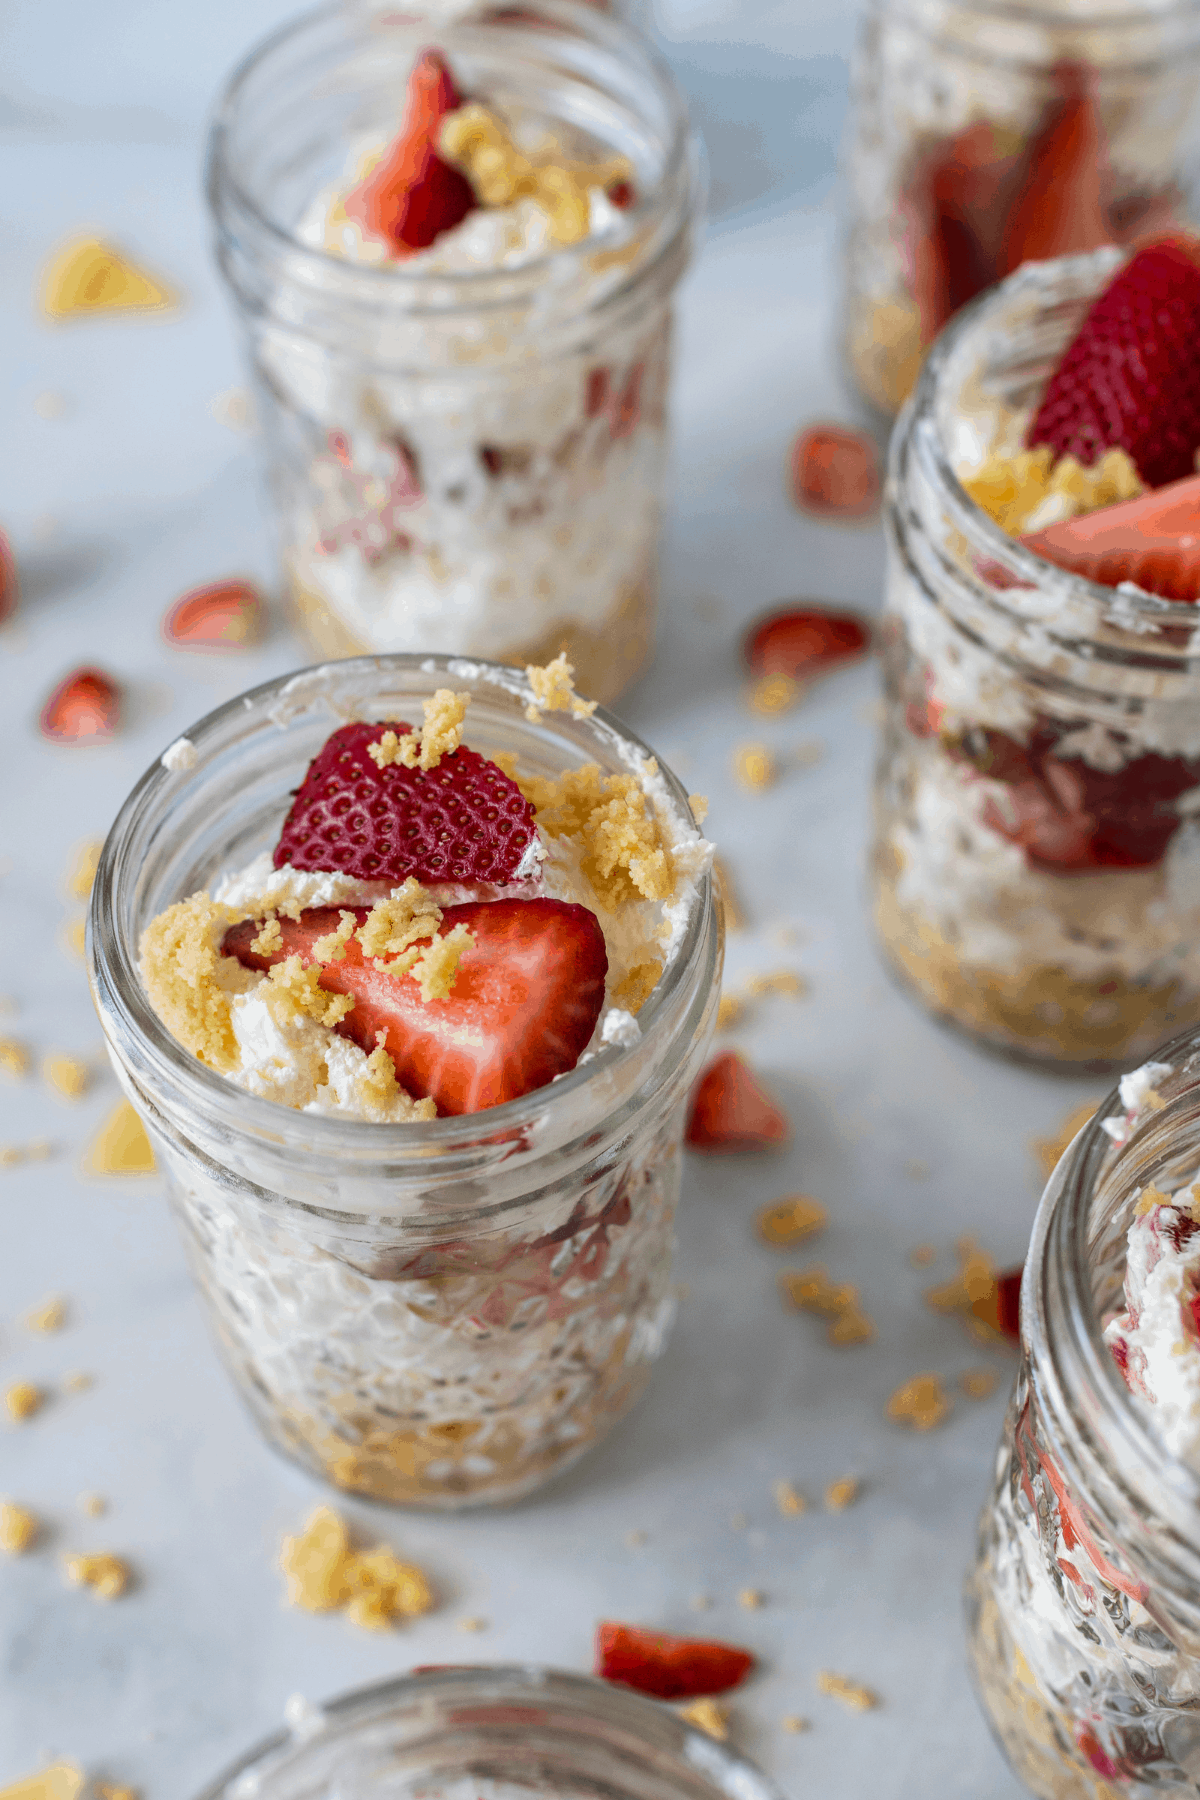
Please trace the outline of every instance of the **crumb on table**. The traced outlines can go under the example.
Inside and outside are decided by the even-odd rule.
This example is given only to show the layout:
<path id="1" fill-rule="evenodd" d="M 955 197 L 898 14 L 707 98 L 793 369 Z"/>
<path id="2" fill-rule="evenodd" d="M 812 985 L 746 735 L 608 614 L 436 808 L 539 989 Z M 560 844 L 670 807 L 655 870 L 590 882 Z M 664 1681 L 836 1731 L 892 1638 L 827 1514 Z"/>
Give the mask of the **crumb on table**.
<path id="1" fill-rule="evenodd" d="M 6 1409 L 13 1422 L 21 1422 L 34 1416 L 46 1403 L 47 1395 L 45 1390 L 27 1382 L 18 1382 L 6 1387 L 3 1397 Z"/>
<path id="2" fill-rule="evenodd" d="M 63 1559 L 64 1573 L 72 1584 L 89 1587 L 97 1599 L 107 1601 L 120 1597 L 127 1589 L 131 1580 L 131 1568 L 124 1559 L 113 1554 L 104 1552 L 91 1554 L 68 1554 Z"/>
<path id="3" fill-rule="evenodd" d="M 342 1610 L 355 1625 L 372 1630 L 385 1630 L 398 1618 L 419 1616 L 434 1606 L 433 1595 L 423 1572 L 415 1566 L 401 1562 L 386 1545 L 364 1552 L 353 1549 L 347 1524 L 331 1507 L 319 1507 L 312 1513 L 301 1534 L 284 1538 L 279 1563 L 285 1578 L 289 1603 L 311 1612 Z"/>
<path id="4" fill-rule="evenodd" d="M 31 1548 L 38 1538 L 40 1528 L 38 1519 L 32 1512 L 9 1501 L 0 1501 L 0 1551 L 10 1555 L 22 1554 Z"/>
<path id="5" fill-rule="evenodd" d="M 716 1740 L 723 1742 L 728 1739 L 729 1707 L 710 1697 L 702 1697 L 694 1700 L 679 1709 L 678 1716 Z"/>

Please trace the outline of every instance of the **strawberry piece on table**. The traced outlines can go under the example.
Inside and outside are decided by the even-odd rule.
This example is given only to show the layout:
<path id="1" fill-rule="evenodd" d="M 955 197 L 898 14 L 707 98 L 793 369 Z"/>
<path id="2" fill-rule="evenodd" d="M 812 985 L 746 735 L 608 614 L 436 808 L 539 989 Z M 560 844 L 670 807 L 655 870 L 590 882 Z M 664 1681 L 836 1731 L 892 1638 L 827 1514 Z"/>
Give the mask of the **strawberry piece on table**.
<path id="1" fill-rule="evenodd" d="M 875 441 L 866 433 L 824 422 L 805 429 L 798 435 L 791 450 L 790 467 L 793 498 L 799 506 L 830 516 L 860 517 L 872 512 L 878 503 L 880 490 L 879 459 Z"/>
<path id="2" fill-rule="evenodd" d="M 441 120 L 464 103 L 439 52 L 429 49 L 420 55 L 409 77 L 404 115 L 398 136 L 366 179 L 346 197 L 345 212 L 372 234 L 388 241 L 399 258 L 432 244 L 439 235 L 460 223 L 478 204 L 468 179 L 436 153 Z"/>
<path id="3" fill-rule="evenodd" d="M 762 676 L 782 674 L 796 680 L 808 680 L 833 664 L 858 657 L 870 646 L 869 630 L 855 614 L 839 610 L 809 605 L 781 609 L 764 616 L 751 627 L 744 641 L 744 658 L 753 675 Z"/>
<path id="4" fill-rule="evenodd" d="M 104 672 L 94 667 L 85 667 L 72 672 L 55 688 L 42 709 L 39 722 L 42 735 L 56 742 L 94 742 L 110 738 L 118 727 L 120 711 L 120 693 L 118 687 Z"/>
<path id="5" fill-rule="evenodd" d="M 1131 499 L 1023 537 L 1022 544 L 1061 568 L 1103 585 L 1114 587 L 1126 581 L 1168 600 L 1195 602 L 1200 596 L 1200 475 L 1193 475 Z"/>
<path id="6" fill-rule="evenodd" d="M 19 601 L 20 589 L 18 572 L 9 541 L 6 535 L 0 530 L 0 624 L 15 612 Z"/>
<path id="7" fill-rule="evenodd" d="M 1125 448 L 1148 487 L 1159 487 L 1193 474 L 1195 453 L 1200 444 L 1200 243 L 1178 238 L 1145 246 L 1125 266 L 1093 304 L 1051 378 L 1026 438 L 1030 448 L 1049 443 L 1057 456 L 1069 454 L 1089 466 L 1108 449 Z"/>
<path id="8" fill-rule="evenodd" d="M 169 610 L 163 622 L 163 635 L 168 643 L 181 648 L 219 651 L 244 648 L 255 642 L 261 633 L 262 604 L 255 586 L 246 580 L 231 579 L 196 588 L 184 594 Z"/>
<path id="9" fill-rule="evenodd" d="M 668 1701 L 719 1694 L 737 1686 L 754 1666 L 754 1657 L 745 1650 L 713 1640 L 692 1639 L 605 1620 L 596 1629 L 594 1673 L 604 1679 Z"/>
<path id="10" fill-rule="evenodd" d="M 369 724 L 359 721 L 336 730 L 310 766 L 286 820 L 273 858 L 276 868 L 288 864 L 306 871 L 336 870 L 361 879 L 401 882 L 412 875 L 425 884 L 480 882 L 502 884 L 511 880 L 536 831 L 533 811 L 516 784 L 499 767 L 464 745 L 444 757 L 436 768 L 425 771 L 395 763 L 379 768 L 367 751 L 389 729 L 402 738 L 411 728 L 403 722 Z"/>
<path id="11" fill-rule="evenodd" d="M 471 930 L 475 941 L 463 952 L 450 996 L 423 1002 L 414 976 L 389 974 L 364 956 L 356 935 L 347 942 L 342 960 L 325 964 L 319 983 L 323 990 L 353 995 L 355 1007 L 335 1029 L 371 1054 L 381 1032 L 400 1084 L 416 1098 L 431 1097 L 442 1114 L 473 1114 L 527 1094 L 573 1068 L 591 1037 L 603 1004 L 608 960 L 603 935 L 594 914 L 580 905 L 539 898 L 468 903 L 445 908 L 438 935 L 445 936 L 459 923 Z M 299 955 L 305 967 L 313 963 L 315 940 L 338 929 L 342 910 L 353 910 L 361 926 L 370 909 L 315 908 L 304 911 L 298 921 L 279 919 L 283 947 L 268 956 L 251 948 L 261 923 L 251 920 L 231 927 L 222 948 L 250 968 L 264 969 L 288 956 Z"/>
<path id="12" fill-rule="evenodd" d="M 1107 178 L 1107 140 L 1094 95 L 1096 76 L 1087 66 L 1068 62 L 1057 65 L 1051 75 L 1059 94 L 1026 151 L 1021 172 L 1021 184 L 1008 217 L 997 275 L 1006 275 L 1026 261 L 1090 252 L 1113 242 L 1105 205 Z"/>
<path id="13" fill-rule="evenodd" d="M 789 1133 L 788 1121 L 763 1090 L 754 1074 L 742 1058 L 732 1052 L 719 1055 L 702 1073 L 692 1099 L 685 1137 L 689 1147 L 711 1153 L 746 1151 L 775 1146 L 786 1141 Z"/>

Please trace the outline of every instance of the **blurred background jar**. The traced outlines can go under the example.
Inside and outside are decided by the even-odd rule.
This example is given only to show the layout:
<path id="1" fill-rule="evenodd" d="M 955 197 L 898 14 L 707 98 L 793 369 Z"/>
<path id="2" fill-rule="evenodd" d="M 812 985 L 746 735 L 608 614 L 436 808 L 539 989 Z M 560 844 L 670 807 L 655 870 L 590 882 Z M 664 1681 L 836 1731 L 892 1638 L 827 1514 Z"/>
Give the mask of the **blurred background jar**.
<path id="1" fill-rule="evenodd" d="M 886 702 L 875 789 L 874 908 L 878 936 L 893 967 L 929 1009 L 998 1049 L 1061 1064 L 1100 1065 L 1139 1058 L 1165 1036 L 1200 1018 L 1200 648 L 1193 605 L 1089 581 L 1056 567 L 1006 534 L 964 488 L 1001 442 L 1012 442 L 1092 300 L 1124 260 L 1117 250 L 1028 266 L 959 315 L 934 346 L 893 439 L 885 514 L 888 564 L 883 635 Z"/>
<path id="2" fill-rule="evenodd" d="M 246 334 L 290 594 L 304 631 L 322 654 L 432 651 L 540 664 L 566 647 L 580 691 L 608 701 L 642 668 L 653 648 L 665 460 L 672 294 L 688 260 L 701 194 L 698 158 L 683 99 L 664 63 L 635 31 L 587 3 L 549 0 L 535 6 L 389 12 L 342 4 L 305 17 L 254 51 L 229 82 L 212 135 L 208 185 L 220 260 Z M 580 167 L 604 168 L 583 236 L 568 240 L 532 201 L 478 207 L 416 255 L 393 260 L 382 242 L 346 224 L 346 196 L 396 134 L 416 58 L 435 47 L 466 100 L 484 102 L 519 146 L 569 200 Z"/>
<path id="3" fill-rule="evenodd" d="M 975 5 L 959 0 L 873 0 L 860 39 L 845 160 L 846 196 L 844 346 L 852 374 L 863 396 L 883 414 L 894 414 L 912 389 L 926 348 L 958 308 L 1025 262 L 1127 244 L 1196 217 L 1200 113 L 1200 6 L 1139 4 Z"/>

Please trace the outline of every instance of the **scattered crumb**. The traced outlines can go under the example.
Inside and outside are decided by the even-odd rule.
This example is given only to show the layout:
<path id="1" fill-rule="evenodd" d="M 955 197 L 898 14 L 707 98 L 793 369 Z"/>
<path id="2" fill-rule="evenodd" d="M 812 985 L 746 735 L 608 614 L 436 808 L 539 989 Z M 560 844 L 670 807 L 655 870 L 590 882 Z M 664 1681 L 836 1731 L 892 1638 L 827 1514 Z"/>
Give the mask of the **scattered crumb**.
<path id="1" fill-rule="evenodd" d="M 987 1399 L 993 1392 L 997 1384 L 997 1376 L 994 1370 L 983 1368 L 977 1368 L 963 1372 L 959 1378 L 959 1385 L 968 1398 L 975 1400 Z"/>
<path id="2" fill-rule="evenodd" d="M 10 1555 L 19 1555 L 30 1549 L 36 1541 L 39 1534 L 39 1521 L 33 1513 L 10 1502 L 0 1500 L 0 1551 Z"/>
<path id="3" fill-rule="evenodd" d="M 661 961 L 652 960 L 633 966 L 623 979 L 613 988 L 613 998 L 627 1010 L 636 1016 L 652 992 L 662 974 L 664 965 Z"/>
<path id="4" fill-rule="evenodd" d="M 778 1511 L 785 1516 L 799 1516 L 806 1512 L 808 1503 L 804 1495 L 789 1481 L 780 1479 L 773 1484 L 772 1491 Z"/>
<path id="5" fill-rule="evenodd" d="M 11 1079 L 21 1079 L 28 1073 L 32 1060 L 29 1049 L 21 1040 L 11 1037 L 0 1037 L 0 1073 Z"/>
<path id="6" fill-rule="evenodd" d="M 1014 454 L 992 453 L 981 466 L 962 477 L 968 495 L 1008 534 L 1015 537 L 1034 527 L 1031 523 L 1047 501 L 1056 500 L 1055 519 L 1065 519 L 1138 496 L 1145 490 L 1132 460 L 1124 450 L 1114 447 L 1086 468 L 1070 454 L 1056 458 L 1052 446 L 1043 445 L 1031 450 L 1020 450 Z"/>
<path id="7" fill-rule="evenodd" d="M 531 202 L 543 216 L 550 241 L 562 245 L 577 243 L 589 234 L 591 215 L 589 191 L 595 188 L 610 189 L 617 183 L 629 184 L 635 172 L 626 158 L 615 155 L 597 164 L 571 161 L 562 150 L 544 146 L 528 153 L 514 139 L 505 120 L 479 102 L 468 102 L 443 118 L 437 141 L 442 157 L 466 175 L 479 200 L 486 206 L 511 206 L 521 201 Z M 624 251 L 609 253 L 622 260 Z M 609 396 L 609 405 L 616 404 L 616 396 Z"/>
<path id="8" fill-rule="evenodd" d="M 61 1385 L 64 1391 L 74 1393 L 88 1391 L 94 1384 L 94 1377 L 84 1371 L 74 1371 L 65 1376 Z"/>
<path id="9" fill-rule="evenodd" d="M 874 1709 L 879 1705 L 878 1697 L 868 1688 L 841 1675 L 823 1669 L 817 1675 L 816 1684 L 819 1691 L 837 1699 L 852 1710 L 863 1711 Z"/>
<path id="10" fill-rule="evenodd" d="M 1091 1120 L 1101 1102 L 1098 1098 L 1080 1103 L 1066 1115 L 1052 1134 L 1046 1137 L 1032 1139 L 1031 1146 L 1044 1175 L 1048 1179 L 1067 1148 L 1077 1134 Z"/>
<path id="11" fill-rule="evenodd" d="M 0 1789 L 0 1800 L 79 1800 L 85 1781 L 84 1773 L 75 1765 L 59 1760 L 37 1773 Z"/>
<path id="12" fill-rule="evenodd" d="M 721 993 L 718 1006 L 717 1029 L 728 1029 L 737 1024 L 744 1014 L 744 1003 L 740 997 L 734 993 Z"/>
<path id="13" fill-rule="evenodd" d="M 77 1504 L 81 1512 L 90 1517 L 98 1517 L 104 1515 L 108 1509 L 108 1502 L 103 1496 L 97 1493 L 83 1493 L 78 1497 Z"/>
<path id="14" fill-rule="evenodd" d="M 291 1604 L 314 1613 L 342 1609 L 354 1624 L 373 1630 L 387 1629 L 397 1617 L 416 1617 L 432 1608 L 433 1596 L 422 1570 L 400 1561 L 387 1545 L 362 1553 L 352 1548 L 346 1523 L 332 1508 L 320 1507 L 312 1513 L 301 1535 L 284 1537 L 279 1562 L 287 1584 L 287 1598 Z"/>
<path id="15" fill-rule="evenodd" d="M 810 1196 L 796 1195 L 775 1201 L 759 1211 L 756 1220 L 756 1230 L 760 1240 L 773 1247 L 788 1247 L 821 1231 L 828 1223 L 828 1213 L 824 1205 Z"/>
<path id="16" fill-rule="evenodd" d="M 67 241 L 53 253 L 44 270 L 39 299 L 45 315 L 56 320 L 97 313 L 162 311 L 178 304 L 178 298 L 166 286 L 108 244 L 92 237 Z"/>
<path id="17" fill-rule="evenodd" d="M 276 1022 L 285 1027 L 306 1018 L 331 1028 L 341 1022 L 354 1007 L 354 997 L 343 993 L 332 994 L 320 986 L 321 966 L 317 964 L 304 965 L 296 953 L 271 966 L 258 992 Z"/>
<path id="18" fill-rule="evenodd" d="M 772 971 L 750 977 L 746 983 L 746 992 L 753 997 L 779 995 L 795 999 L 804 998 L 809 988 L 804 978 L 794 971 L 785 969 Z"/>
<path id="19" fill-rule="evenodd" d="M 660 901 L 672 899 L 676 884 L 676 872 L 670 848 L 641 780 L 634 774 L 604 776 L 596 764 L 586 764 L 552 781 L 536 777 L 519 779 L 522 792 L 535 809 L 538 826 L 552 837 L 569 836 L 579 841 L 582 868 L 601 902 L 610 910 L 641 899 Z M 646 776 L 654 777 L 658 765 L 650 758 L 645 766 Z"/>
<path id="20" fill-rule="evenodd" d="M 740 1606 L 748 1610 L 757 1610 L 764 1604 L 765 1596 L 762 1591 L 751 1588 L 745 1588 L 739 1591 L 737 1598 Z"/>
<path id="21" fill-rule="evenodd" d="M 951 1280 L 924 1291 L 925 1305 L 940 1313 L 960 1315 L 973 1338 L 986 1346 L 1008 1342 L 997 1326 L 998 1278 L 994 1262 L 969 1235 L 957 1240 L 955 1251 L 959 1261 L 959 1270 Z"/>
<path id="22" fill-rule="evenodd" d="M 753 683 L 747 692 L 747 701 L 751 711 L 762 716 L 774 716 L 790 710 L 801 697 L 803 690 L 800 683 L 783 672 L 762 677 Z"/>
<path id="23" fill-rule="evenodd" d="M 740 785 L 751 791 L 761 791 L 770 786 L 776 778 L 776 766 L 774 757 L 767 746 L 755 743 L 740 745 L 735 749 L 733 766 L 735 778 Z"/>
<path id="24" fill-rule="evenodd" d="M 251 940 L 250 949 L 257 954 L 268 956 L 283 948 L 283 937 L 282 928 L 277 913 L 269 912 L 266 916 L 257 935 Z M 322 938 L 314 946 L 314 953 L 322 962 L 330 959 L 319 955 L 320 947 L 329 942 L 329 938 Z M 351 913 L 349 917 L 355 921 L 355 915 Z M 343 921 L 347 915 L 342 914 Z"/>
<path id="25" fill-rule="evenodd" d="M 457 1628 L 464 1633 L 480 1633 L 487 1630 L 490 1622 L 485 1618 L 480 1616 L 469 1616 L 457 1621 Z"/>
<path id="26" fill-rule="evenodd" d="M 526 666 L 525 673 L 534 697 L 525 710 L 525 716 L 531 722 L 539 722 L 543 711 L 569 711 L 576 717 L 590 717 L 596 709 L 597 702 L 585 701 L 575 694 L 573 681 L 574 669 L 563 652 L 544 667 Z"/>
<path id="27" fill-rule="evenodd" d="M 95 838 L 82 843 L 76 850 L 74 860 L 65 880 L 66 890 L 70 896 L 81 901 L 86 901 L 90 896 L 103 846 L 103 839 Z"/>
<path id="28" fill-rule="evenodd" d="M 54 1146 L 48 1139 L 36 1139 L 24 1144 L 16 1144 L 0 1145 L 0 1167 L 14 1167 L 26 1162 L 45 1160 L 53 1154 Z"/>
<path id="29" fill-rule="evenodd" d="M 952 1409 L 952 1401 L 944 1392 L 940 1377 L 931 1371 L 914 1376 L 894 1391 L 887 1404 L 887 1415 L 894 1420 L 911 1425 L 916 1431 L 926 1431 L 940 1424 L 949 1416 Z"/>
<path id="30" fill-rule="evenodd" d="M 626 1532 L 624 1541 L 628 1547 L 637 1548 L 645 1544 L 648 1540 L 648 1535 L 646 1531 L 639 1529 L 634 1529 Z"/>
<path id="31" fill-rule="evenodd" d="M 709 799 L 705 796 L 698 794 L 688 794 L 688 802 L 694 821 L 698 828 L 703 826 L 707 818 L 710 807 Z"/>
<path id="32" fill-rule="evenodd" d="M 937 1252 L 934 1246 L 926 1244 L 915 1246 L 909 1253 L 910 1264 L 915 1267 L 928 1267 L 937 1259 Z"/>
<path id="33" fill-rule="evenodd" d="M 167 908 L 151 922 L 141 937 L 141 972 L 149 1000 L 165 1026 L 184 1047 L 217 1072 L 229 1072 L 238 1066 L 239 1054 L 231 1018 L 228 980 L 236 973 L 240 982 L 242 965 L 222 954 L 219 946 L 226 927 L 233 922 L 234 914 L 202 891 Z M 274 978 L 287 963 L 272 968 Z M 299 958 L 287 959 L 299 969 Z"/>
<path id="34" fill-rule="evenodd" d="M 798 1309 L 815 1313 L 830 1320 L 827 1335 L 829 1342 L 837 1346 L 846 1346 L 870 1341 L 876 1331 L 873 1322 L 862 1309 L 858 1289 L 850 1284 L 833 1284 L 823 1265 L 813 1265 L 803 1270 L 784 1272 L 779 1278 L 780 1287 L 786 1299 Z"/>
<path id="35" fill-rule="evenodd" d="M 710 1610 L 713 1603 L 709 1595 L 701 1593 L 693 1596 L 689 1603 L 692 1610 L 699 1612 Z"/>
<path id="36" fill-rule="evenodd" d="M 470 701 L 469 693 L 442 688 L 423 703 L 424 725 L 420 731 L 399 737 L 391 730 L 384 731 L 379 739 L 367 746 L 368 753 L 380 771 L 393 764 L 427 771 L 438 767 L 442 759 L 457 750 L 462 743 L 464 718 Z"/>
<path id="37" fill-rule="evenodd" d="M 710 1697 L 705 1697 L 694 1700 L 679 1709 L 678 1716 L 718 1741 L 725 1742 L 728 1738 L 729 1707 Z"/>
<path id="38" fill-rule="evenodd" d="M 27 1313 L 23 1320 L 28 1329 L 42 1333 L 56 1332 L 64 1326 L 67 1316 L 66 1304 L 60 1297 L 53 1297 Z"/>
<path id="39" fill-rule="evenodd" d="M 63 1558 L 64 1571 L 68 1581 L 76 1585 L 91 1587 L 97 1599 L 108 1601 L 119 1597 L 126 1591 L 131 1579 L 131 1569 L 125 1560 L 110 1553 L 97 1553 L 88 1555 L 68 1555 Z"/>
<path id="40" fill-rule="evenodd" d="M 42 1061 L 42 1074 L 48 1085 L 64 1098 L 75 1101 L 86 1092 L 92 1078 L 92 1070 L 88 1063 L 81 1059 L 65 1055 L 48 1054 Z"/>
<path id="41" fill-rule="evenodd" d="M 154 1174 L 156 1166 L 153 1151 L 144 1126 L 129 1100 L 122 1100 L 110 1115 L 93 1140 L 83 1160 L 83 1171 L 92 1176 Z"/>
<path id="42" fill-rule="evenodd" d="M 800 1734 L 810 1729 L 810 1722 L 801 1715 L 785 1715 L 781 1721 L 781 1729 L 791 1734 Z"/>
<path id="43" fill-rule="evenodd" d="M 731 1514 L 729 1520 L 730 1528 L 736 1531 L 745 1529 L 748 1523 L 747 1516 L 744 1512 L 739 1511 Z"/>
<path id="44" fill-rule="evenodd" d="M 12 1421 L 21 1422 L 35 1415 L 46 1404 L 47 1396 L 46 1391 L 28 1383 L 14 1383 L 4 1390 L 3 1398 L 5 1406 Z"/>
<path id="45" fill-rule="evenodd" d="M 922 1159 L 912 1158 L 906 1160 L 903 1166 L 906 1177 L 913 1180 L 923 1180 L 928 1178 L 931 1172 L 930 1164 Z"/>
<path id="46" fill-rule="evenodd" d="M 63 937 L 68 949 L 73 955 L 82 960 L 86 953 L 86 918 L 81 916 L 66 923 L 63 929 Z"/>
<path id="47" fill-rule="evenodd" d="M 713 864 L 713 881 L 718 903 L 723 913 L 726 929 L 731 932 L 738 932 L 744 929 L 746 920 L 743 909 L 739 903 L 734 883 L 727 864 L 720 856 L 715 856 Z"/>
<path id="48" fill-rule="evenodd" d="M 847 1476 L 830 1483 L 825 1492 L 824 1501 L 826 1509 L 832 1512 L 840 1512 L 847 1509 L 856 1502 L 860 1495 L 861 1485 L 857 1478 Z"/>

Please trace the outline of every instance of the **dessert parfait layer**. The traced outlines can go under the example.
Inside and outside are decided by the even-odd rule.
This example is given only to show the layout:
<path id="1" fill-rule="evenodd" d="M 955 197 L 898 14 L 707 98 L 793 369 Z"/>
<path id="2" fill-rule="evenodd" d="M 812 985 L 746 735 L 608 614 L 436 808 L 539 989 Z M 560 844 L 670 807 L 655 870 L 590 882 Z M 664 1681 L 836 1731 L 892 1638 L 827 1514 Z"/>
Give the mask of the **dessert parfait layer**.
<path id="1" fill-rule="evenodd" d="M 1050 1181 L 1038 1215 L 1022 1290 L 1022 1354 L 967 1589 L 970 1657 L 982 1704 L 1017 1776 L 1043 1800 L 1092 1800 L 1121 1793 L 1131 1800 L 1178 1800 L 1195 1795 L 1200 1767 L 1200 1040 L 1194 1033 L 1167 1045 L 1156 1060 L 1127 1075 L 1067 1152 Z"/>
<path id="2" fill-rule="evenodd" d="M 209 184 L 220 261 L 245 327 L 291 593 L 308 635 L 323 654 L 439 649 L 508 662 L 544 664 L 565 647 L 584 690 L 609 701 L 641 667 L 652 650 L 665 459 L 672 293 L 688 259 L 701 184 L 684 102 L 665 65 L 633 30 L 587 5 L 548 0 L 533 7 L 389 12 L 340 4 L 309 15 L 263 44 L 231 79 L 211 142 Z"/>
<path id="3" fill-rule="evenodd" d="M 1133 0 L 1103 6 L 1072 0 L 1005 6 L 960 0 L 872 0 L 859 45 L 850 136 L 846 148 L 847 194 L 845 340 L 849 363 L 863 395 L 884 413 L 893 414 L 912 390 L 925 350 L 959 307 L 1027 262 L 1134 244 L 1196 217 L 1196 153 L 1200 135 L 1200 15 L 1191 3 Z"/>
<path id="4" fill-rule="evenodd" d="M 1116 251 L 1028 266 L 962 314 L 938 342 L 894 441 L 887 508 L 888 566 L 884 637 L 887 701 L 876 787 L 874 883 L 877 926 L 890 961 L 931 1009 L 997 1047 L 1036 1059 L 1098 1065 L 1145 1056 L 1166 1033 L 1200 1017 L 1200 639 L 1200 478 L 1193 473 L 1200 436 L 1200 250 L 1193 240 L 1169 239 L 1127 257 Z"/>
<path id="5" fill-rule="evenodd" d="M 582 1455 L 636 1399 L 668 1332 L 683 1105 L 714 1027 L 721 952 L 702 809 L 639 742 L 576 693 L 565 660 L 526 671 L 438 658 L 379 657 L 327 665 L 262 687 L 205 719 L 142 780 L 110 833 L 93 903 L 93 991 L 117 1072 L 146 1122 L 223 1356 L 267 1438 L 338 1485 L 386 1501 L 448 1507 L 520 1497 Z"/>

